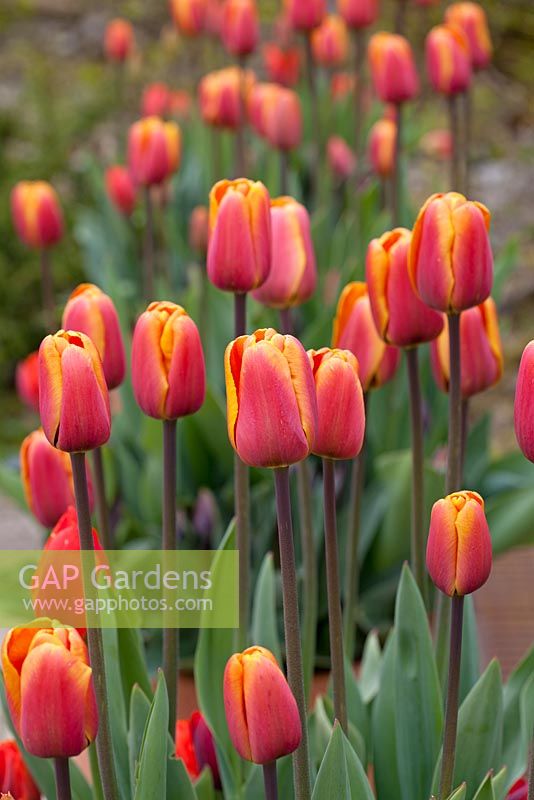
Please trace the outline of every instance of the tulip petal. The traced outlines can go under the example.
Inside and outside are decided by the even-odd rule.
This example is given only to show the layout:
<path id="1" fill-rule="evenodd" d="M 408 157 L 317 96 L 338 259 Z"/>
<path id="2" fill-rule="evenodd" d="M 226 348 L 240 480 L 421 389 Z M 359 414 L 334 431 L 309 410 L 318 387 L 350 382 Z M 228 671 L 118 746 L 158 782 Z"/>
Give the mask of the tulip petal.
<path id="1" fill-rule="evenodd" d="M 449 596 L 454 595 L 456 588 L 456 569 L 458 550 L 458 544 L 455 524 L 457 515 L 457 511 L 449 498 L 437 500 L 433 507 L 431 517 L 426 556 L 427 569 L 435 585 L 443 592 Z"/>
<path id="2" fill-rule="evenodd" d="M 263 282 L 257 278 L 265 269 L 264 261 L 259 267 L 256 263 L 256 253 L 259 249 L 258 245 L 255 246 L 249 220 L 249 212 L 247 198 L 239 191 L 230 188 L 219 205 L 217 216 L 209 244 L 207 264 L 208 277 L 215 286 L 224 290 L 239 292 L 246 292 Z M 267 233 L 256 218 L 255 223 L 255 231 L 264 241 Z"/>
<path id="3" fill-rule="evenodd" d="M 43 340 L 39 349 L 39 384 L 40 388 L 39 399 L 41 423 L 46 436 L 51 444 L 55 445 L 60 422 L 61 402 L 63 387 L 63 382 L 61 364 L 61 357 L 55 343 L 54 337 L 50 335 Z"/>
<path id="4" fill-rule="evenodd" d="M 235 654 L 229 660 L 226 666 L 224 676 L 224 700 L 226 719 L 233 745 L 242 757 L 248 760 L 252 760 L 252 756 L 249 739 L 246 710 L 243 689 L 243 666 L 240 654 Z"/>
<path id="5" fill-rule="evenodd" d="M 205 365 L 202 345 L 197 327 L 192 319 L 185 314 L 177 315 L 173 315 L 167 324 L 166 329 L 171 325 L 173 342 L 172 356 L 168 374 L 168 381 L 169 387 L 165 403 L 165 414 L 168 419 L 175 419 L 194 413 L 199 410 L 205 399 Z"/>
<path id="6" fill-rule="evenodd" d="M 325 359 L 319 366 L 315 373 L 315 378 L 318 406 L 318 430 L 313 452 L 322 457 L 337 459 L 352 459 L 358 455 L 362 446 L 365 427 L 365 413 L 362 388 L 357 373 L 356 358 L 350 353 L 353 363 L 338 356 Z"/>
<path id="7" fill-rule="evenodd" d="M 480 208 L 472 203 L 466 203 L 453 210 L 452 219 L 455 233 L 452 250 L 452 262 L 454 266 L 454 288 L 452 294 L 452 305 L 457 310 L 465 309 L 482 303 L 490 295 L 493 278 L 493 258 L 486 227 L 486 221 Z"/>
<path id="8" fill-rule="evenodd" d="M 61 401 L 61 423 L 58 430 L 55 444 L 60 449 L 68 452 L 92 449 L 101 445 L 109 440 L 111 424 L 107 387 L 103 392 L 91 355 L 86 346 L 77 346 L 72 344 L 62 352 L 61 367 L 63 382 Z"/>
<path id="9" fill-rule="evenodd" d="M 458 595 L 468 594 L 480 588 L 487 580 L 490 574 L 492 565 L 492 551 L 491 538 L 481 499 L 473 493 L 471 497 L 459 512 L 456 521 L 456 528 L 458 541 L 455 588 Z"/>

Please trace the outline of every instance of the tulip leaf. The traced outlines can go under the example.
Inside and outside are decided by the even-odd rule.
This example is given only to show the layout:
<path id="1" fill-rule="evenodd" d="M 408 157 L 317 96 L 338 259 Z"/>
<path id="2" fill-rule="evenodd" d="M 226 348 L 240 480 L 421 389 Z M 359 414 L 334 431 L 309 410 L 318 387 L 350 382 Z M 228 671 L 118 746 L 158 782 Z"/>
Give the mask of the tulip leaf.
<path id="1" fill-rule="evenodd" d="M 466 794 L 466 784 L 464 783 L 459 787 L 451 794 L 447 800 L 465 800 Z"/>
<path id="2" fill-rule="evenodd" d="M 209 767 L 205 767 L 195 784 L 193 797 L 196 795 L 197 800 L 215 800 L 215 792 L 211 770 Z"/>
<path id="3" fill-rule="evenodd" d="M 474 796 L 473 800 L 495 800 L 495 796 L 493 791 L 492 778 L 492 774 L 488 773 Z"/>
<path id="4" fill-rule="evenodd" d="M 353 740 L 353 746 L 355 746 L 359 756 L 366 762 L 366 753 L 370 753 L 370 742 L 371 738 L 370 723 L 368 711 L 362 699 L 360 691 L 352 665 L 346 658 L 344 665 L 347 709 L 349 724 L 355 732 L 355 737 Z M 332 678 L 330 678 L 328 685 L 328 698 L 325 698 L 325 706 L 328 699 L 327 711 L 331 710 L 331 719 L 333 724 L 334 719 L 333 706 L 333 689 Z"/>
<path id="5" fill-rule="evenodd" d="M 464 599 L 464 617 L 462 643 L 461 677 L 460 684 L 460 702 L 462 702 L 480 677 L 480 666 L 478 633 L 473 596 L 468 594 Z"/>
<path id="6" fill-rule="evenodd" d="M 181 759 L 177 759 L 172 755 L 173 745 L 172 739 L 168 735 L 168 750 L 166 788 L 166 794 L 163 796 L 168 800 L 197 800 L 198 796 L 192 783 L 184 763 Z M 206 785 L 206 781 L 203 782 L 204 789 Z"/>
<path id="7" fill-rule="evenodd" d="M 507 783 L 508 771 L 507 767 L 503 767 L 492 779 L 492 784 L 495 800 L 505 800 L 506 793 L 507 789 Z"/>
<path id="8" fill-rule="evenodd" d="M 374 796 L 372 791 L 363 765 L 356 752 L 351 745 L 350 741 L 345 736 L 343 737 L 349 783 L 351 794 L 350 796 L 352 800 L 374 800 Z"/>
<path id="9" fill-rule="evenodd" d="M 395 708 L 395 675 L 396 631 L 393 629 L 385 645 L 381 667 L 380 680 L 380 689 L 373 703 L 372 712 L 372 726 L 373 758 L 375 777 L 375 782 L 378 800 L 389 800 L 401 797 L 400 779 L 397 766 Z"/>
<path id="10" fill-rule="evenodd" d="M 395 717 L 398 767 L 401 787 L 401 795 L 404 800 L 427 800 L 432 786 L 433 769 L 440 747 L 443 722 L 442 698 L 425 607 L 414 579 L 406 564 L 403 569 L 398 591 L 395 618 Z"/>
<path id="11" fill-rule="evenodd" d="M 273 653 L 279 663 L 282 663 L 280 643 L 277 626 L 276 599 L 276 585 L 275 572 L 273 564 L 273 556 L 270 552 L 265 555 L 258 577 L 254 597 L 252 620 L 252 641 L 256 644 L 265 647 Z"/>
<path id="12" fill-rule="evenodd" d="M 520 715 L 522 736 L 523 740 L 528 746 L 532 739 L 534 728 L 534 672 L 530 677 L 521 691 L 520 700 Z"/>
<path id="13" fill-rule="evenodd" d="M 146 724 L 150 711 L 151 702 L 140 687 L 136 685 L 132 688 L 130 703 L 128 740 L 130 775 L 130 782 L 132 786 L 135 784 L 135 776 L 139 759 Z"/>
<path id="14" fill-rule="evenodd" d="M 146 723 L 137 766 L 136 773 L 134 800 L 159 800 L 166 796 L 168 736 L 168 696 L 163 673 L 159 671 L 156 690 Z"/>
<path id="15" fill-rule="evenodd" d="M 126 705 L 123 692 L 123 685 L 120 667 L 120 658 L 118 640 L 118 633 L 116 629 L 107 628 L 102 630 L 102 637 L 105 662 L 108 711 L 112 738 L 114 759 L 120 795 L 123 800 L 129 800 L 131 795 L 130 780 L 129 757 L 127 743 L 127 716 Z"/>
<path id="16" fill-rule="evenodd" d="M 492 538 L 493 552 L 495 556 L 510 549 L 510 548 L 533 543 L 532 520 L 534 516 L 534 493 L 531 485 L 530 487 L 504 491 L 489 498 L 486 505 L 486 513 Z"/>
<path id="17" fill-rule="evenodd" d="M 349 719 L 348 724 L 348 740 L 362 763 L 366 764 L 366 744 L 361 733 Z M 328 716 L 330 723 L 330 731 L 335 721 L 335 713 L 333 700 L 330 695 L 324 695 L 322 699 L 324 703 L 324 709 Z M 321 758 L 324 753 L 324 748 L 321 755 Z"/>
<path id="18" fill-rule="evenodd" d="M 332 720 L 325 707 L 325 696 L 319 696 L 316 700 L 313 712 L 310 716 L 308 725 L 309 729 L 309 742 L 310 754 L 313 764 L 318 767 L 323 757 L 328 745 L 332 732 Z"/>
<path id="19" fill-rule="evenodd" d="M 338 800 L 373 800 L 373 795 L 361 763 L 337 721 L 333 728 L 329 743 L 320 767 L 312 794 L 312 800 L 329 800 L 334 797 Z"/>
<path id="20" fill-rule="evenodd" d="M 365 704 L 369 704 L 377 695 L 380 687 L 380 672 L 382 657 L 382 652 L 378 635 L 376 631 L 371 631 L 367 637 L 365 642 L 363 651 L 359 681 L 359 688 L 362 699 Z"/>
<path id="21" fill-rule="evenodd" d="M 529 739 L 524 737 L 521 722 L 521 693 L 534 672 L 534 646 L 523 659 L 510 675 L 503 689 L 504 716 L 503 729 L 503 753 L 502 762 L 508 766 L 507 782 L 509 786 L 522 776 L 527 758 L 528 745 Z"/>
<path id="22" fill-rule="evenodd" d="M 141 633 L 138 629 L 122 628 L 117 630 L 118 646 L 120 657 L 120 669 L 125 707 L 129 706 L 133 685 L 138 685 L 149 698 L 152 694 L 149 672 L 147 668 Z"/>

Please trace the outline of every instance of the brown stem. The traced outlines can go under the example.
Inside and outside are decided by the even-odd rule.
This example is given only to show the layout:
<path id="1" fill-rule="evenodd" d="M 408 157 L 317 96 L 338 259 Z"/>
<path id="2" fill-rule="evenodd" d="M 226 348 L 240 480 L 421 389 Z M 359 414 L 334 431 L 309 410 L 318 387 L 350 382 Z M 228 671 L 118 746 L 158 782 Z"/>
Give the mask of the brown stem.
<path id="1" fill-rule="evenodd" d="M 177 425 L 176 420 L 163 420 L 163 505 L 162 546 L 163 550 L 171 552 L 176 551 L 176 481 L 177 477 L 176 430 Z M 170 736 L 174 739 L 175 733 L 178 685 L 179 659 L 179 647 L 178 632 L 176 628 L 171 627 L 163 629 L 163 670 L 167 687 L 169 702 L 169 728 Z"/>
<path id="2" fill-rule="evenodd" d="M 249 623 L 250 567 L 251 554 L 250 533 L 250 502 L 249 469 L 236 452 L 234 458 L 234 495 L 237 543 L 239 555 L 239 627 L 235 632 L 235 650 L 242 651 L 247 645 Z M 234 332 L 236 338 L 246 332 L 246 294 L 235 294 L 234 299 Z"/>
<path id="3" fill-rule="evenodd" d="M 402 149 L 403 145 L 403 103 L 396 103 L 396 132 L 394 156 L 394 172 L 392 178 L 392 219 L 394 227 L 401 226 L 401 206 L 402 184 L 402 157 L 403 153 Z"/>
<path id="4" fill-rule="evenodd" d="M 235 178 L 245 178 L 247 174 L 246 139 L 247 102 L 246 91 L 246 57 L 241 57 L 238 62 L 238 66 L 240 77 L 240 123 L 236 131 Z"/>
<path id="5" fill-rule="evenodd" d="M 102 448 L 99 447 L 92 451 L 93 471 L 93 475 L 97 513 L 98 526 L 98 530 L 101 542 L 104 549 L 113 549 L 114 545 L 112 532 L 110 526 L 108 509 L 105 490 L 105 481 Z"/>
<path id="6" fill-rule="evenodd" d="M 362 151 L 362 145 L 363 113 L 362 105 L 363 91 L 363 72 L 365 60 L 365 34 L 363 29 L 355 29 L 354 34 L 355 64 L 354 109 L 354 147 L 357 159 L 357 175 L 361 171 Z"/>
<path id="7" fill-rule="evenodd" d="M 425 556 L 426 544 L 424 530 L 424 458 L 423 425 L 421 393 L 418 359 L 418 347 L 413 347 L 406 350 L 406 355 L 409 379 L 412 443 L 412 496 L 411 559 L 414 576 L 424 602 L 427 604 L 427 588 L 425 564 Z"/>
<path id="8" fill-rule="evenodd" d="M 57 800 L 72 800 L 69 767 L 69 758 L 55 758 L 54 761 L 56 785 Z"/>
<path id="9" fill-rule="evenodd" d="M 452 791 L 453 785 L 458 717 L 463 621 L 464 597 L 455 596 L 452 597 L 452 614 L 450 634 L 449 667 L 443 749 L 440 785 L 439 800 L 446 800 Z"/>
<path id="10" fill-rule="evenodd" d="M 404 35 L 406 25 L 407 5 L 408 5 L 407 0 L 397 0 L 397 6 L 395 20 L 395 33 L 402 35 Z"/>
<path id="11" fill-rule="evenodd" d="M 306 67 L 307 77 L 311 108 L 312 140 L 313 145 L 312 160 L 312 164 L 310 174 L 310 206 L 313 208 L 317 200 L 321 165 L 320 161 L 321 157 L 321 130 L 318 93 L 317 84 L 317 78 L 311 43 L 311 32 L 305 34 Z"/>
<path id="12" fill-rule="evenodd" d="M 263 765 L 263 771 L 265 794 L 265 800 L 278 800 L 277 766 L 276 761 L 273 761 Z"/>
<path id="13" fill-rule="evenodd" d="M 463 179 L 463 170 L 462 163 L 464 156 L 462 149 L 461 124 L 460 115 L 460 96 L 457 94 L 452 94 L 448 99 L 449 106 L 450 128 L 452 141 L 452 145 L 450 183 L 451 181 L 450 190 L 462 193 L 464 193 Z"/>
<path id="14" fill-rule="evenodd" d="M 144 187 L 145 211 L 146 215 L 144 243 L 143 268 L 143 276 L 145 301 L 148 303 L 154 299 L 154 261 L 155 255 L 153 205 L 150 186 Z"/>
<path id="15" fill-rule="evenodd" d="M 280 150 L 279 153 L 280 180 L 279 185 L 280 195 L 285 197 L 288 193 L 289 179 L 289 154 L 287 150 Z"/>
<path id="16" fill-rule="evenodd" d="M 42 301 L 45 325 L 48 332 L 54 332 L 55 328 L 55 304 L 53 280 L 52 268 L 49 250 L 43 247 L 40 252 L 41 285 L 42 295 Z"/>

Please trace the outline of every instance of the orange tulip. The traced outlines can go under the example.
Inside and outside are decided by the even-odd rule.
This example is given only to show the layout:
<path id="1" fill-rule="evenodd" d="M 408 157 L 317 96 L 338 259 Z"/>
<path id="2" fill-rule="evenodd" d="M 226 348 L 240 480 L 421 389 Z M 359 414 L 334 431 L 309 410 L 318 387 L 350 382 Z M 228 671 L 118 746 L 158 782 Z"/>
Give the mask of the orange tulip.
<path id="1" fill-rule="evenodd" d="M 19 237 L 23 243 L 32 248 L 47 248 L 57 243 L 63 235 L 63 218 L 57 195 L 53 187 L 49 183 L 42 181 L 21 181 L 13 189 L 11 195 L 11 210 L 14 226 Z"/>
<path id="2" fill-rule="evenodd" d="M 137 201 L 136 188 L 129 171 L 126 167 L 117 165 L 109 168 L 106 172 L 105 178 L 106 190 L 109 198 L 118 211 L 129 217 L 134 209 Z"/>
<path id="3" fill-rule="evenodd" d="M 316 62 L 326 67 L 334 67 L 342 65 L 347 60 L 349 48 L 349 38 L 347 28 L 342 17 L 332 14 L 325 17 L 319 26 L 313 30 L 311 39 L 313 55 Z"/>
<path id="4" fill-rule="evenodd" d="M 302 113 L 299 95 L 294 90 L 272 84 L 272 91 L 266 93 L 263 98 L 263 107 L 261 111 L 264 136 L 271 146 L 282 151 L 288 151 L 296 148 L 300 145 L 302 137 Z"/>
<path id="5" fill-rule="evenodd" d="M 477 3 L 471 2 L 458 2 L 450 5 L 446 8 L 445 19 L 447 23 L 457 25 L 462 29 L 468 40 L 472 65 L 474 69 L 482 69 L 488 66 L 492 55 L 492 45 L 485 9 Z"/>
<path id="6" fill-rule="evenodd" d="M 395 121 L 386 117 L 374 123 L 369 134 L 368 153 L 368 157 L 375 173 L 383 178 L 392 175 L 395 165 L 395 150 L 397 131 L 397 125 Z"/>
<path id="7" fill-rule="evenodd" d="M 205 29 L 207 20 L 208 6 L 208 0 L 171 0 L 170 4 L 172 16 L 175 24 L 181 33 L 187 36 L 196 36 L 202 33 Z"/>
<path id="8" fill-rule="evenodd" d="M 209 73 L 202 78 L 199 85 L 198 96 L 201 116 L 205 123 L 212 126 L 227 129 L 236 129 L 243 123 L 242 83 L 244 79 L 245 87 L 245 94 L 249 97 L 255 82 L 255 77 L 252 71 L 247 70 L 243 78 L 242 71 L 235 67 L 230 67 Z"/>
<path id="9" fill-rule="evenodd" d="M 258 12 L 255 0 L 225 0 L 222 11 L 221 28 L 221 37 L 226 50 L 234 56 L 245 56 L 251 54 L 256 48 L 259 38 L 259 25 Z"/>
<path id="10" fill-rule="evenodd" d="M 372 35 L 368 47 L 368 56 L 373 83 L 377 96 L 384 102 L 397 104 L 412 99 L 419 93 L 419 80 L 411 47 L 407 39 L 400 35 L 383 32 Z"/>
<path id="11" fill-rule="evenodd" d="M 110 21 L 106 28 L 105 35 L 104 47 L 107 58 L 111 61 L 124 62 L 131 54 L 135 45 L 135 37 L 132 25 L 126 20 L 118 18 Z"/>
<path id="12" fill-rule="evenodd" d="M 435 91 L 448 95 L 464 92 L 469 86 L 471 81 L 471 65 L 468 40 L 460 27 L 453 25 L 447 24 L 433 27 L 427 35 L 425 45 L 427 70 L 431 84 Z"/>
<path id="13" fill-rule="evenodd" d="M 158 117 L 145 117 L 132 125 L 129 132 L 128 143 L 128 161 L 131 174 L 136 183 L 143 186 L 148 186 L 158 184 L 165 180 L 178 168 L 181 154 L 181 135 L 180 130 L 176 123 L 170 122 L 165 123 Z"/>

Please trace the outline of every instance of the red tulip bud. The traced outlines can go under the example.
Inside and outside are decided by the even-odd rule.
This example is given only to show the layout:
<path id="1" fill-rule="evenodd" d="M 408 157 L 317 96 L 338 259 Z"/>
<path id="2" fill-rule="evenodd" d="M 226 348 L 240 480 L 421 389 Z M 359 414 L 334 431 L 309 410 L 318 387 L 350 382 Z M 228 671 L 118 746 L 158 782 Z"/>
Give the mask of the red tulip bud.
<path id="1" fill-rule="evenodd" d="M 395 165 L 395 152 L 397 129 L 397 125 L 394 120 L 383 118 L 375 123 L 372 127 L 369 134 L 368 157 L 375 173 L 383 178 L 390 176 L 393 172 Z"/>
<path id="2" fill-rule="evenodd" d="M 111 21 L 107 26 L 105 33 L 104 49 L 107 57 L 110 61 L 123 62 L 130 56 L 135 45 L 135 38 L 132 26 L 128 21 L 119 18 Z"/>
<path id="3" fill-rule="evenodd" d="M 228 52 L 235 56 L 247 56 L 255 50 L 259 39 L 259 24 L 258 13 L 255 0 L 225 0 L 222 11 L 221 30 L 221 37 L 224 45 Z"/>
<path id="4" fill-rule="evenodd" d="M 419 93 L 419 81 L 412 51 L 409 42 L 402 35 L 380 32 L 371 37 L 368 47 L 368 56 L 373 84 L 377 95 L 384 102 L 397 104 L 412 99 Z"/>
<path id="5" fill-rule="evenodd" d="M 132 213 L 135 207 L 137 199 L 135 186 L 128 168 L 119 165 L 110 167 L 106 172 L 105 179 L 107 193 L 109 198 L 118 211 L 128 216 Z"/>
<path id="6" fill-rule="evenodd" d="M 51 185 L 43 181 L 21 181 L 13 189 L 11 195 L 11 210 L 14 226 L 21 241 L 29 247 L 38 249 L 50 247 L 58 242 L 63 234 L 63 217 L 56 192 Z"/>
<path id="7" fill-rule="evenodd" d="M 349 27 L 356 29 L 361 29 L 371 25 L 378 19 L 378 0 L 338 0 L 337 4 L 340 13 Z"/>
<path id="8" fill-rule="evenodd" d="M 304 31 L 308 31 L 320 25 L 327 12 L 326 0 L 284 0 L 284 6 L 287 17 L 290 24 L 295 30 Z"/>
<path id="9" fill-rule="evenodd" d="M 285 49 L 281 48 L 275 41 L 264 45 L 263 50 L 264 65 L 269 81 L 276 82 L 288 87 L 293 87 L 298 83 L 300 71 L 300 52 L 298 48 L 292 47 Z"/>
<path id="10" fill-rule="evenodd" d="M 39 412 L 39 394 L 38 371 L 38 352 L 33 352 L 17 364 L 15 378 L 16 391 L 21 401 L 25 403 L 29 408 L 35 411 Z"/>
<path id="11" fill-rule="evenodd" d="M 356 156 L 354 152 L 343 138 L 339 136 L 331 136 L 328 141 L 327 146 L 327 155 L 329 166 L 334 176 L 343 181 L 348 179 L 354 172 L 356 168 Z"/>
<path id="12" fill-rule="evenodd" d="M 517 379 L 514 410 L 516 438 L 521 449 L 526 458 L 534 462 L 534 341 L 531 341 L 524 350 L 521 360 Z"/>
<path id="13" fill-rule="evenodd" d="M 0 743 L 0 792 L 10 793 L 0 795 L 2 797 L 20 800 L 40 800 L 41 794 L 24 762 L 22 755 L 15 740 L 5 740 Z"/>
<path id="14" fill-rule="evenodd" d="M 144 89 L 141 102 L 141 112 L 143 117 L 150 117 L 152 116 L 165 117 L 169 111 L 170 101 L 170 91 L 167 85 L 161 82 L 157 82 L 151 84 Z"/>

